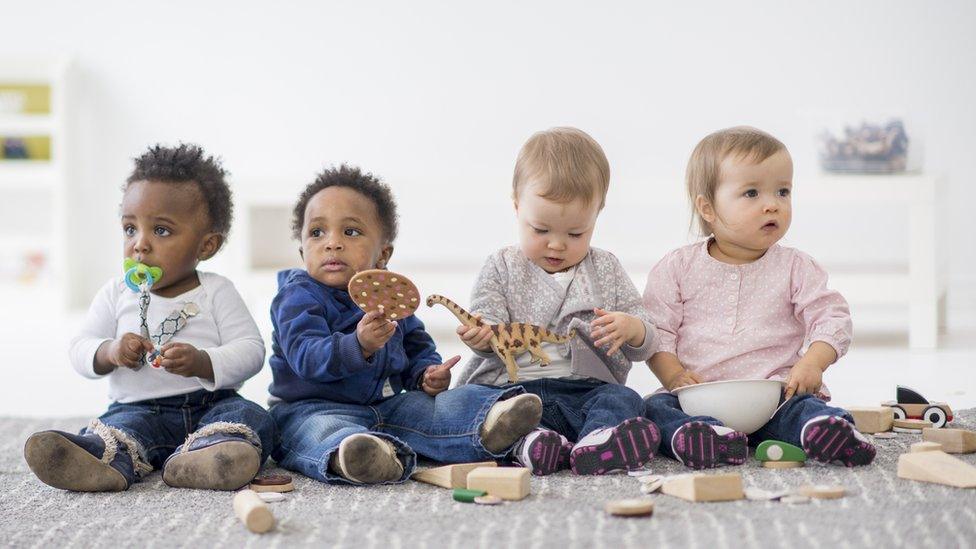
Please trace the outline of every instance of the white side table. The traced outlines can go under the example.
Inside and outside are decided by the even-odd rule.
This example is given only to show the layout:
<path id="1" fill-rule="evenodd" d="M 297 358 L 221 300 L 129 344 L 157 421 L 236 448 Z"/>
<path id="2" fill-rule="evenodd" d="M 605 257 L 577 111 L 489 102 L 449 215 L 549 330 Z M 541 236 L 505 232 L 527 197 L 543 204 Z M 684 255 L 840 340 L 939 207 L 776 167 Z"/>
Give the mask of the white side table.
<path id="1" fill-rule="evenodd" d="M 906 205 L 908 209 L 909 247 L 907 273 L 887 271 L 831 274 L 832 283 L 845 294 L 862 301 L 881 303 L 907 302 L 909 306 L 909 346 L 914 349 L 929 349 L 937 347 L 939 328 L 944 325 L 946 284 L 946 251 L 938 231 L 939 204 L 946 196 L 946 185 L 944 177 L 915 174 L 901 175 L 825 175 L 804 184 L 795 201 L 799 203 L 831 204 L 836 202 L 838 196 L 843 196 L 846 203 Z"/>

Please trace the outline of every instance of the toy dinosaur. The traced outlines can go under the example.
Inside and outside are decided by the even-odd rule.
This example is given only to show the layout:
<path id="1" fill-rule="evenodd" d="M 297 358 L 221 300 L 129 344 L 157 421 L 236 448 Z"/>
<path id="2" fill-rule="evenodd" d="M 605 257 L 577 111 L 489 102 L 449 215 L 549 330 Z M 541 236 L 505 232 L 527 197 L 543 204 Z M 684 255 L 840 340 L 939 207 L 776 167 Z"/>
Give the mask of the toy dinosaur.
<path id="1" fill-rule="evenodd" d="M 493 333 L 490 342 L 492 350 L 505 364 L 510 382 L 515 383 L 518 378 L 518 366 L 515 358 L 525 352 L 531 353 L 533 362 L 539 362 L 542 367 L 549 365 L 551 360 L 541 347 L 541 342 L 556 343 L 565 343 L 575 336 L 575 330 L 571 330 L 567 335 L 562 336 L 536 325 L 517 322 L 510 323 L 488 324 L 447 298 L 439 295 L 430 295 L 426 301 L 429 307 L 439 304 L 444 306 L 456 316 L 463 325 L 473 327 L 490 326 Z"/>

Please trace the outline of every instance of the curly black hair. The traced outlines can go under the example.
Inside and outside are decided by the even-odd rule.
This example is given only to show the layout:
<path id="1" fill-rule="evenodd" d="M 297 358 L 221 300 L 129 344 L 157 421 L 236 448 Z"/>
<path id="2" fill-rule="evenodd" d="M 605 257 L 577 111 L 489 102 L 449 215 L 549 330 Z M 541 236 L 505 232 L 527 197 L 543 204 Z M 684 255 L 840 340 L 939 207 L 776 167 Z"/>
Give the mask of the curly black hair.
<path id="1" fill-rule="evenodd" d="M 356 191 L 372 201 L 376 207 L 379 219 L 382 226 L 387 243 L 391 243 L 396 239 L 398 228 L 398 217 L 395 200 L 389 187 L 377 177 L 370 173 L 364 173 L 358 168 L 343 164 L 338 167 L 327 168 L 317 176 L 315 180 L 302 191 L 294 208 L 292 225 L 293 237 L 300 240 L 305 218 L 305 210 L 311 198 L 321 190 L 331 187 L 346 187 Z"/>
<path id="2" fill-rule="evenodd" d="M 176 147 L 166 147 L 158 144 L 149 147 L 145 153 L 134 159 L 135 166 L 131 174 L 127 179 L 125 187 L 136 181 L 154 181 L 172 183 L 192 182 L 197 185 L 206 202 L 212 230 L 226 237 L 230 230 L 233 214 L 232 193 L 225 179 L 227 173 L 222 166 L 220 160 L 206 154 L 199 146 L 191 144 L 181 144 Z"/>

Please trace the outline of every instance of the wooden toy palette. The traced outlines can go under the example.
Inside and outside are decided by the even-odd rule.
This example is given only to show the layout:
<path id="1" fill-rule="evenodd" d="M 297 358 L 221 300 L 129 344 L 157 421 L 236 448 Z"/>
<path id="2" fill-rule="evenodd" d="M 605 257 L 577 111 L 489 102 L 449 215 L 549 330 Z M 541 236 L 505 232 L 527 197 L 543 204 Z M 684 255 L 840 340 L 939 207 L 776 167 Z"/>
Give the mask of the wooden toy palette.
<path id="1" fill-rule="evenodd" d="M 399 320 L 410 316 L 415 312 L 420 303 L 420 295 L 416 286 L 407 278 L 397 273 L 385 270 L 377 269 L 362 271 L 353 276 L 349 283 L 348 288 L 350 296 L 359 307 L 365 312 L 381 310 L 388 320 Z"/>

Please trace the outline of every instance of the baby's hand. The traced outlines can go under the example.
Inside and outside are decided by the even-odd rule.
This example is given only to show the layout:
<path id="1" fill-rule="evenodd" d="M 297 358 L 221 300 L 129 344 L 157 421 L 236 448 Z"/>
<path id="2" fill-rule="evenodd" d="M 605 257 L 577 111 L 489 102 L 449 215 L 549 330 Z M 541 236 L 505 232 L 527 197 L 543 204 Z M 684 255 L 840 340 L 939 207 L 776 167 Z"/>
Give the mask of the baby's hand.
<path id="1" fill-rule="evenodd" d="M 456 331 L 462 341 L 470 348 L 477 351 L 486 352 L 491 351 L 490 341 L 493 334 L 490 325 L 484 324 L 479 327 L 471 327 L 464 325 L 459 326 Z M 475 314 L 474 317 L 480 320 L 481 314 Z"/>
<path id="2" fill-rule="evenodd" d="M 212 364 L 208 355 L 189 344 L 178 342 L 170 342 L 160 347 L 160 367 L 170 373 L 186 377 L 198 377 L 213 380 Z"/>
<path id="3" fill-rule="evenodd" d="M 372 311 L 365 314 L 357 325 L 356 335 L 361 347 L 364 357 L 368 358 L 384 346 L 386 342 L 390 339 L 395 331 L 397 324 L 386 319 L 381 311 Z"/>
<path id="4" fill-rule="evenodd" d="M 805 361 L 801 359 L 790 369 L 790 373 L 786 383 L 785 399 L 788 400 L 795 395 L 815 394 L 819 391 L 822 385 L 822 369 L 815 364 Z"/>
<path id="5" fill-rule="evenodd" d="M 451 379 L 451 374 L 450 369 L 460 360 L 461 356 L 454 356 L 443 364 L 429 366 L 424 373 L 421 380 L 421 389 L 430 396 L 434 396 L 448 389 Z"/>
<path id="6" fill-rule="evenodd" d="M 119 338 L 111 342 L 109 349 L 109 362 L 117 367 L 138 368 L 143 364 L 143 355 L 153 350 L 153 344 L 147 339 L 133 333 L 127 333 Z"/>
<path id="7" fill-rule="evenodd" d="M 666 385 L 666 389 L 670 392 L 681 387 L 701 383 L 705 381 L 696 373 L 685 369 L 680 372 L 671 378 Z"/>
<path id="8" fill-rule="evenodd" d="M 609 312 L 595 307 L 594 312 L 598 317 L 591 322 L 591 336 L 594 340 L 594 345 L 598 347 L 609 346 L 606 354 L 611 355 L 618 351 L 625 343 L 635 347 L 642 345 L 646 334 L 644 324 L 640 319 L 622 312 Z"/>

